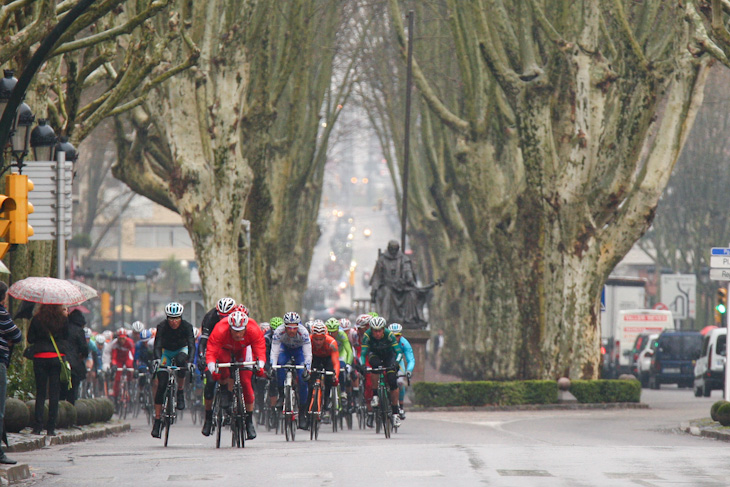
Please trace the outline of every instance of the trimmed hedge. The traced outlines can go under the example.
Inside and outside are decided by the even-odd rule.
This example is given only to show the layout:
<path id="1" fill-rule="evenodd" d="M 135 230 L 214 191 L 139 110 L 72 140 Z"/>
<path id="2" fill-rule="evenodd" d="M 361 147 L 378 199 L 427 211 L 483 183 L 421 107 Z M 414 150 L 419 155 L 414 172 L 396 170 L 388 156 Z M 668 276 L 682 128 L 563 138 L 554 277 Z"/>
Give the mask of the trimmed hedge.
<path id="1" fill-rule="evenodd" d="M 602 379 L 598 380 L 575 380 L 571 381 L 570 393 L 581 403 L 606 403 L 629 402 L 637 403 L 640 402 L 641 392 L 641 385 L 639 381 L 635 380 L 609 380 Z"/>
<path id="2" fill-rule="evenodd" d="M 721 400 L 720 400 L 716 402 L 711 406 L 711 419 L 714 421 L 718 421 L 717 414 L 718 409 L 722 406 L 722 405 L 727 403 L 727 401 Z"/>
<path id="3" fill-rule="evenodd" d="M 503 406 L 527 404 L 545 404 L 556 403 L 558 394 L 556 381 L 547 381 L 530 380 L 526 381 L 483 381 L 444 383 L 420 382 L 413 385 L 414 396 L 414 403 L 426 407 L 465 406 L 475 406 L 496 405 Z"/>
<path id="4" fill-rule="evenodd" d="M 726 402 L 726 403 L 721 404 L 716 413 L 717 420 L 721 425 L 726 427 L 730 425 L 730 403 Z"/>
<path id="5" fill-rule="evenodd" d="M 558 390 L 556 381 L 525 380 L 527 381 L 481 381 L 445 383 L 419 382 L 413 385 L 414 404 L 427 407 L 486 406 L 490 405 L 505 406 L 532 404 L 553 404 L 558 402 Z M 640 402 L 641 386 L 637 380 L 576 380 L 571 382 L 570 391 L 580 403 Z"/>
<path id="6" fill-rule="evenodd" d="M 107 398 L 97 398 L 93 399 L 78 399 L 75 406 L 66 401 L 60 401 L 57 422 L 58 428 L 67 428 L 73 425 L 85 425 L 96 422 L 105 422 L 110 420 L 114 411 L 113 402 Z M 34 421 L 35 401 L 31 400 L 24 403 L 17 399 L 7 397 L 6 402 L 5 429 L 10 432 L 19 432 L 26 427 L 31 426 Z M 44 425 L 47 421 L 48 415 L 48 402 L 46 401 L 44 408 Z"/>

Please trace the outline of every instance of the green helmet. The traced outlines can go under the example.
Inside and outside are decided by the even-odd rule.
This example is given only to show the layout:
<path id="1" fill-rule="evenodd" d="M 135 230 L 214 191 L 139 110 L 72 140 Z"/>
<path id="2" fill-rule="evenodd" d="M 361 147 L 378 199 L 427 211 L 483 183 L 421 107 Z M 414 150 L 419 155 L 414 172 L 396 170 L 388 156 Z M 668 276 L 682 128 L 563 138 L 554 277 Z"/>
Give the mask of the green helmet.
<path id="1" fill-rule="evenodd" d="M 284 324 L 283 320 L 282 318 L 277 316 L 278 317 L 272 317 L 269 322 L 272 330 L 274 330 L 280 326 Z"/>
<path id="2" fill-rule="evenodd" d="M 377 317 L 379 316 L 378 313 L 377 313 L 373 311 L 372 311 L 368 313 L 371 317 Z"/>
<path id="3" fill-rule="evenodd" d="M 340 326 L 340 321 L 333 317 L 329 319 L 328 319 L 325 324 L 327 328 L 328 332 L 333 333 L 338 331 Z"/>

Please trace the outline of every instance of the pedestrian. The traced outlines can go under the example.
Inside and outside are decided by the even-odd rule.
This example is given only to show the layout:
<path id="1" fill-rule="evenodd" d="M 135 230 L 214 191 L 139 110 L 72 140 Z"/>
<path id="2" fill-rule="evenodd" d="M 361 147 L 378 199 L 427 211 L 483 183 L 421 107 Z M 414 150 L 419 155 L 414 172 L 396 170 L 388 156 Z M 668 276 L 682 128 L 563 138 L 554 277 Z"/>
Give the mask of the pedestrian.
<path id="1" fill-rule="evenodd" d="M 7 376 L 7 369 L 9 365 L 13 345 L 20 343 L 23 337 L 19 328 L 15 325 L 7 311 L 7 305 L 8 297 L 7 293 L 8 287 L 6 283 L 0 281 L 0 429 L 0 438 L 4 437 L 4 417 L 6 396 Z M 0 445 L 0 464 L 16 464 L 17 462 L 7 457 Z"/>
<path id="2" fill-rule="evenodd" d="M 444 344 L 444 334 L 443 329 L 439 329 L 438 333 L 434 339 L 434 359 L 435 363 L 434 365 L 436 370 L 440 372 L 441 364 L 441 357 Z"/>
<path id="3" fill-rule="evenodd" d="M 78 396 L 80 382 L 86 378 L 87 371 L 85 361 L 88 355 L 88 346 L 86 340 L 84 329 L 86 321 L 81 311 L 77 308 L 72 311 L 68 314 L 68 344 L 69 348 L 68 352 L 67 359 L 71 367 L 72 386 L 69 390 L 63 383 L 61 389 L 60 400 L 65 400 L 73 404 Z"/>
<path id="4" fill-rule="evenodd" d="M 55 435 L 55 429 L 58 413 L 61 384 L 60 378 L 61 364 L 58 354 L 64 357 L 68 354 L 68 328 L 67 317 L 68 311 L 66 305 L 50 304 L 42 304 L 39 308 L 37 313 L 32 319 L 29 326 L 27 341 L 33 345 L 33 365 L 36 387 L 36 392 L 33 433 L 40 434 L 43 428 L 43 421 L 44 405 L 48 388 L 48 421 L 45 428 L 49 437 Z M 51 336 L 55 341 L 55 348 Z"/>

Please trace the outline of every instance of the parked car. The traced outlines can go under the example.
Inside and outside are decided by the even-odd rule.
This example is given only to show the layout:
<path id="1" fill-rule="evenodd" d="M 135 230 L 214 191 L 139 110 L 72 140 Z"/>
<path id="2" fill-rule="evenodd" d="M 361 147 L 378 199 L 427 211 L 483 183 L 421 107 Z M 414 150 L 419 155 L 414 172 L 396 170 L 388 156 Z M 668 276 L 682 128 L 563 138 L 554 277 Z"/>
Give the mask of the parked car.
<path id="1" fill-rule="evenodd" d="M 716 328 L 709 331 L 703 338 L 701 354 L 695 365 L 694 372 L 694 391 L 696 398 L 701 396 L 708 397 L 711 395 L 711 391 L 717 389 L 724 390 L 726 361 L 727 339 L 727 328 Z"/>
<path id="2" fill-rule="evenodd" d="M 632 350 L 632 372 L 640 381 L 643 387 L 648 387 L 649 376 L 651 361 L 651 355 L 646 353 L 651 350 L 651 346 L 658 337 L 659 333 L 651 333 L 645 332 L 638 335 L 634 343 Z"/>
<path id="3" fill-rule="evenodd" d="M 651 358 L 649 385 L 652 389 L 659 389 L 662 384 L 676 384 L 680 387 L 692 387 L 694 382 L 694 366 L 701 353 L 702 341 L 702 335 L 696 331 L 663 331 L 652 344 L 651 349 L 647 353 Z"/>

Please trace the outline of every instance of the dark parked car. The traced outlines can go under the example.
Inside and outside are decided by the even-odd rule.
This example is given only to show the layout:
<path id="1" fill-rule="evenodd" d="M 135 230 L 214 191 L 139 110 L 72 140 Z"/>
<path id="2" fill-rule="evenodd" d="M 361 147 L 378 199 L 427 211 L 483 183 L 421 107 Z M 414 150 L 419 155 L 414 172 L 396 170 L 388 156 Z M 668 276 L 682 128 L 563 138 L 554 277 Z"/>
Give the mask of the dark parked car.
<path id="1" fill-rule="evenodd" d="M 649 385 L 652 389 L 659 389 L 662 384 L 676 384 L 680 387 L 692 387 L 694 380 L 694 368 L 696 360 L 700 357 L 703 336 L 697 331 L 663 331 L 652 345 L 652 351 L 648 352 L 651 358 Z"/>

